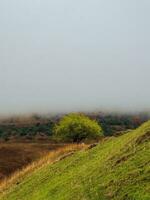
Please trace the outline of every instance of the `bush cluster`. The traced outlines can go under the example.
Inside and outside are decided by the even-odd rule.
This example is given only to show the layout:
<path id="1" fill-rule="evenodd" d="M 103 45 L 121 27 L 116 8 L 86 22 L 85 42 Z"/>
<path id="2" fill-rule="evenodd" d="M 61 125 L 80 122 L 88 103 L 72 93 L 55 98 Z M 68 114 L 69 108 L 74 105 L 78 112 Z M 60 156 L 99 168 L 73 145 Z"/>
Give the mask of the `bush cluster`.
<path id="1" fill-rule="evenodd" d="M 56 138 L 63 141 L 74 142 L 79 142 L 84 140 L 85 139 L 96 139 L 103 135 L 103 133 L 102 129 L 95 120 L 92 120 L 82 114 L 71 114 L 64 116 L 60 121 L 54 128 L 54 133 Z"/>

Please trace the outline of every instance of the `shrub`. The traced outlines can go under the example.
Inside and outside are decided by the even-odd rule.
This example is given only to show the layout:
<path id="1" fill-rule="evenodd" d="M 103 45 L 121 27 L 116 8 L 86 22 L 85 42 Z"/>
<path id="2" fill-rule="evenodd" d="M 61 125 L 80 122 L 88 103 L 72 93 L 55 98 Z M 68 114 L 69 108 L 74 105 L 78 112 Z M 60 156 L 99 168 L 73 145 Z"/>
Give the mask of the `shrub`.
<path id="1" fill-rule="evenodd" d="M 103 133 L 102 129 L 98 124 L 96 121 L 90 119 L 82 114 L 69 114 L 62 118 L 58 124 L 54 127 L 54 134 L 56 138 L 57 139 L 65 141 L 74 142 L 79 142 L 85 139 L 96 139 L 103 135 Z"/>

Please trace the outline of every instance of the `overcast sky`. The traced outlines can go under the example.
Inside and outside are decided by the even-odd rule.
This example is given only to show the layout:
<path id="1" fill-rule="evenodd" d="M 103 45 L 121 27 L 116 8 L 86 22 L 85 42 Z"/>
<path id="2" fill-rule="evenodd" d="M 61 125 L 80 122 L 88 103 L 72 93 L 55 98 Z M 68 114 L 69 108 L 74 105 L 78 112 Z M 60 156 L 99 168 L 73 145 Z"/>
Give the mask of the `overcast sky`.
<path id="1" fill-rule="evenodd" d="M 76 1 L 67 0 L 0 0 L 0 114 L 35 112 L 53 112 L 87 110 L 126 110 L 130 111 L 146 109 L 150 109 L 150 0 L 74 0 Z"/>

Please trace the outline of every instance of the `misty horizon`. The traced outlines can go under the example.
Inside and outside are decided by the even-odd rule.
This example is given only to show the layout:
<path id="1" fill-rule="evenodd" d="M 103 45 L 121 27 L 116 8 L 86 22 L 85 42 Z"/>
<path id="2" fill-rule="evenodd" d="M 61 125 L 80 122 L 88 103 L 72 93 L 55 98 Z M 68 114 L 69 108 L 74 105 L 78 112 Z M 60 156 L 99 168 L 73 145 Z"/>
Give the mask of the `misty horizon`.
<path id="1" fill-rule="evenodd" d="M 147 0 L 142 1 L 138 0 L 122 1 L 117 0 L 111 1 L 98 0 L 90 1 L 79 1 L 71 2 L 67 0 L 62 1 L 58 0 L 54 1 L 36 1 L 32 0 L 20 1 L 15 0 L 11 1 L 5 0 L 0 0 L 0 22 L 1 26 L 0 39 L 0 116 L 5 115 L 36 113 L 57 113 L 87 111 L 133 112 L 150 111 L 150 94 L 149 90 L 150 82 L 150 41 L 149 37 L 150 33 L 149 22 L 150 15 L 149 10 L 150 2 Z"/>

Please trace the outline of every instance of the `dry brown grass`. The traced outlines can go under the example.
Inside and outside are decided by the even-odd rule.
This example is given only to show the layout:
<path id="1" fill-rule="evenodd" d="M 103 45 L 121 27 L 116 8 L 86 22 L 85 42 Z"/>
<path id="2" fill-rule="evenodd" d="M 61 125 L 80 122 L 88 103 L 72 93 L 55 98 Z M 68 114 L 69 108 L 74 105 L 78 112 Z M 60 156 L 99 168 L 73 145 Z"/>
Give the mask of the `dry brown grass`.
<path id="1" fill-rule="evenodd" d="M 39 142 L 32 143 L 20 142 L 9 142 L 5 143 L 0 143 L 0 180 L 9 176 L 17 170 L 22 168 L 28 165 L 32 162 L 44 156 L 51 151 L 59 148 L 65 146 L 65 144 L 53 144 L 49 142 L 43 142 L 45 143 Z"/>
<path id="2" fill-rule="evenodd" d="M 41 159 L 37 161 L 32 162 L 32 163 L 25 167 L 21 170 L 16 171 L 16 172 L 9 177 L 8 177 L 4 179 L 0 182 L 0 192 L 2 192 L 8 188 L 11 185 L 16 183 L 16 184 L 25 176 L 26 176 L 35 170 L 40 168 L 48 164 L 51 164 L 58 161 L 62 159 L 65 154 L 66 156 L 69 152 L 73 152 L 79 150 L 87 148 L 87 145 L 83 144 L 68 144 L 68 145 L 61 147 L 48 153 Z"/>

